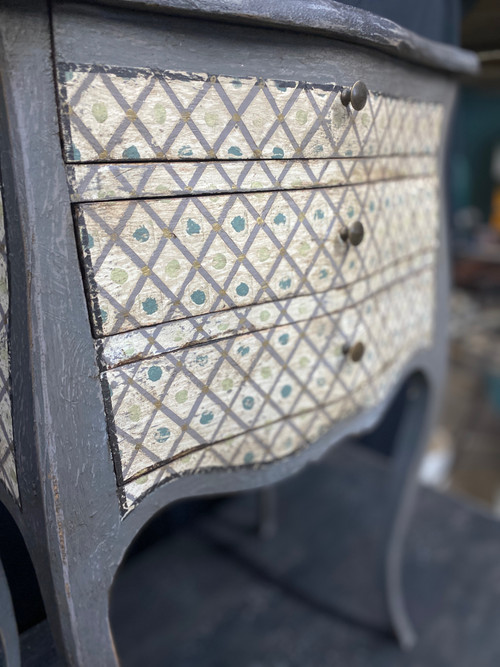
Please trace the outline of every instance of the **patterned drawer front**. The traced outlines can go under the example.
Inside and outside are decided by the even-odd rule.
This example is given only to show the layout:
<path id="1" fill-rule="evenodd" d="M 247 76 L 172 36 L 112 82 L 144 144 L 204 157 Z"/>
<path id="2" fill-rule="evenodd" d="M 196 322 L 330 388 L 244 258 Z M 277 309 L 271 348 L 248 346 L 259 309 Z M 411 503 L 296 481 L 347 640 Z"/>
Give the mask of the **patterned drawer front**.
<path id="1" fill-rule="evenodd" d="M 68 165 L 67 169 L 72 201 L 77 202 L 198 194 L 211 194 L 237 191 L 241 192 L 300 189 L 337 186 L 436 174 L 436 157 L 421 155 L 416 156 L 391 156 L 360 159 L 270 160 L 171 163 L 85 164 Z"/>
<path id="2" fill-rule="evenodd" d="M 349 305 L 336 315 L 322 315 L 204 344 L 197 344 L 103 372 L 103 381 L 109 392 L 110 431 L 124 490 L 124 507 L 129 508 L 149 488 L 181 474 L 193 474 L 203 470 L 267 463 L 288 455 L 316 440 L 339 420 L 379 403 L 387 393 L 401 368 L 415 351 L 430 344 L 432 334 L 434 279 L 434 253 L 423 253 L 418 263 L 407 267 L 406 278 Z M 363 342 L 366 353 L 357 364 L 345 354 L 344 343 Z"/>
<path id="3" fill-rule="evenodd" d="M 149 489 L 181 475 L 271 463 L 315 442 L 339 421 L 381 403 L 393 386 L 404 365 L 417 350 L 430 345 L 433 337 L 434 273 L 440 219 L 438 162 L 443 106 L 369 93 L 363 110 L 341 104 L 341 86 L 138 69 L 59 64 L 59 98 L 68 180 L 75 216 L 92 327 L 96 338 L 112 451 L 123 510 L 130 510 Z M 360 220 L 365 232 L 360 245 L 345 240 L 345 230 Z M 349 352 L 357 341 L 365 346 L 361 360 Z"/>
<path id="4" fill-rule="evenodd" d="M 438 218 L 438 179 L 431 176 L 343 187 L 287 191 L 82 204 L 77 207 L 94 329 L 97 336 L 106 336 L 153 325 L 261 303 L 280 301 L 300 295 L 318 295 L 357 281 L 436 245 Z M 358 247 L 344 243 L 339 236 L 341 228 L 359 219 L 365 227 L 365 237 Z"/>
<path id="5" fill-rule="evenodd" d="M 341 87 L 333 83 L 327 84 L 266 80 L 253 77 L 238 78 L 216 75 L 79 65 L 59 63 L 59 87 L 65 156 L 68 162 L 125 161 L 168 159 L 172 160 L 326 158 L 331 157 L 435 153 L 439 145 L 442 110 L 440 105 L 393 98 L 371 92 L 365 107 L 360 111 L 344 106 L 340 99 Z"/>

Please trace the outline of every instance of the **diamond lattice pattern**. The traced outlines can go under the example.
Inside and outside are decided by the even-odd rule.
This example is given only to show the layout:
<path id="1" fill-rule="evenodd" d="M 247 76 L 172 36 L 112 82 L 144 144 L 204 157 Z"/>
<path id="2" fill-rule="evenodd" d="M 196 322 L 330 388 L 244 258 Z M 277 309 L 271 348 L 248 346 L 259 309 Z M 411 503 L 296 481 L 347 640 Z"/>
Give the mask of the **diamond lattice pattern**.
<path id="1" fill-rule="evenodd" d="M 336 159 L 264 160 L 239 161 L 173 162 L 87 164 L 73 164 L 66 166 L 72 201 L 77 202 L 165 196 L 270 190 L 302 189 L 316 187 L 328 187 L 416 176 L 437 175 L 437 158 L 431 155 L 413 156 L 393 156 L 366 158 L 362 160 L 351 158 Z"/>
<path id="2" fill-rule="evenodd" d="M 317 439 L 337 421 L 382 401 L 398 372 L 414 351 L 429 344 L 432 334 L 434 278 L 433 259 L 430 254 L 420 268 L 390 287 L 345 309 L 337 316 L 318 316 L 300 323 L 287 324 L 207 344 L 194 346 L 109 370 L 102 375 L 109 387 L 114 421 L 111 431 L 117 447 L 123 480 L 141 492 L 158 480 L 213 467 L 229 467 L 274 461 Z M 361 361 L 355 364 L 344 353 L 343 344 L 361 340 L 367 349 Z"/>
<path id="3" fill-rule="evenodd" d="M 323 292 L 355 281 L 436 244 L 436 226 L 438 218 L 438 181 L 435 176 L 337 188 L 271 192 L 84 204 L 78 208 L 85 259 L 84 264 L 89 285 L 90 305 L 96 334 L 105 336 L 156 324 L 299 295 L 315 295 L 319 303 Z M 360 247 L 349 247 L 339 237 L 340 228 L 360 218 L 364 221 L 365 237 Z"/>
<path id="4" fill-rule="evenodd" d="M 124 69 L 61 63 L 59 67 L 59 87 L 65 156 L 69 162 L 130 161 L 158 159 L 179 160 L 226 160 L 264 158 L 275 159 L 435 153 L 439 145 L 442 105 L 393 98 L 372 92 L 364 109 L 358 112 L 343 106 L 340 100 L 341 87 L 333 83 L 317 85 L 310 83 L 266 80 L 253 77 L 236 78 L 228 76 L 138 69 Z"/>

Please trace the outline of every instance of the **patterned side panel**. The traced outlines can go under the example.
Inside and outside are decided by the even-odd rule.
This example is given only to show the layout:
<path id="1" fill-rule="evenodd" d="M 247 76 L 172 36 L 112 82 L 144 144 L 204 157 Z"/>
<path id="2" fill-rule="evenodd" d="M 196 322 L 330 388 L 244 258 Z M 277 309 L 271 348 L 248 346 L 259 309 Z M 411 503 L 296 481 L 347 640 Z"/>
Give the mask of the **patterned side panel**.
<path id="1" fill-rule="evenodd" d="M 381 402 L 393 384 L 401 368 L 415 351 L 431 343 L 433 316 L 434 272 L 431 266 L 411 275 L 374 297 L 344 310 L 336 317 L 324 316 L 186 349 L 106 372 L 105 377 L 111 389 L 115 440 L 125 483 L 125 509 L 129 509 L 149 488 L 181 474 L 192 474 L 208 469 L 261 464 L 279 459 L 315 441 L 338 421 Z M 360 340 L 366 345 L 366 352 L 360 363 L 354 363 L 343 354 L 342 344 Z"/>
<path id="2" fill-rule="evenodd" d="M 72 201 L 76 202 L 181 195 L 245 191 L 301 189 L 316 187 L 328 187 L 416 176 L 435 175 L 437 171 L 437 159 L 433 156 L 394 156 L 359 159 L 345 158 L 341 160 L 269 160 L 208 162 L 103 164 L 84 164 L 68 165 L 67 171 Z"/>
<path id="3" fill-rule="evenodd" d="M 265 80 L 253 77 L 240 78 L 203 74 L 79 65 L 59 63 L 59 85 L 65 156 L 69 162 L 128 161 L 160 159 L 177 160 L 208 160 L 314 158 L 435 153 L 439 145 L 442 114 L 442 105 L 398 99 L 371 93 L 364 109 L 358 112 L 343 106 L 340 100 L 341 87 L 333 83 L 324 85 L 299 82 Z"/>
<path id="4" fill-rule="evenodd" d="M 321 293 L 356 281 L 406 257 L 436 244 L 438 217 L 438 178 L 422 177 L 336 188 L 111 202 L 78 205 L 78 209 L 95 335 L 106 336 L 161 323 L 299 295 L 315 295 L 319 303 Z M 357 247 L 349 247 L 339 239 L 340 227 L 361 219 L 366 231 L 363 243 Z"/>
<path id="5" fill-rule="evenodd" d="M 9 296 L 7 257 L 3 204 L 0 190 L 0 480 L 7 488 L 13 497 L 19 501 L 19 493 L 14 451 L 10 391 L 10 366 L 8 340 Z"/>

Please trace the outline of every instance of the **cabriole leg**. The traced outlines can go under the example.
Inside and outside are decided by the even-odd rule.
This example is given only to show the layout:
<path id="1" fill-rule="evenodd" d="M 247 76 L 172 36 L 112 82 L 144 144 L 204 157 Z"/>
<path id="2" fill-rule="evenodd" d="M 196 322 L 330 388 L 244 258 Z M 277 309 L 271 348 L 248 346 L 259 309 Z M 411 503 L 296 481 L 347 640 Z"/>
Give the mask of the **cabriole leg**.
<path id="1" fill-rule="evenodd" d="M 10 591 L 7 580 L 1 561 L 0 562 L 0 643 L 3 648 L 6 661 L 6 667 L 21 667 L 19 640 L 16 621 Z"/>

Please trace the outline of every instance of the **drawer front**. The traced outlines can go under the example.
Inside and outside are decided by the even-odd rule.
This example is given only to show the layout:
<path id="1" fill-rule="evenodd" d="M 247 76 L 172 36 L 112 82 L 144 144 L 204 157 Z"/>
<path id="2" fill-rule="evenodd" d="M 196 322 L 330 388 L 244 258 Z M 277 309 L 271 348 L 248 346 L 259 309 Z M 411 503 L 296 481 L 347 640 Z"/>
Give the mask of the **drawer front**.
<path id="1" fill-rule="evenodd" d="M 306 295 L 252 305 L 169 322 L 157 326 L 147 327 L 99 339 L 100 360 L 103 368 L 107 369 L 215 339 L 220 339 L 257 330 L 263 331 L 280 325 L 298 323 L 323 315 L 336 316 L 350 305 L 366 300 L 423 268 L 433 261 L 433 250 L 416 254 L 393 263 L 378 272 L 340 288 L 336 288 L 310 296 Z"/>
<path id="2" fill-rule="evenodd" d="M 415 351 L 430 344 L 433 332 L 434 256 L 421 256 L 420 264 L 403 279 L 375 294 L 350 305 L 336 315 L 324 315 L 207 343 L 195 345 L 105 371 L 102 378 L 109 391 L 110 428 L 124 485 L 125 507 L 129 507 L 150 487 L 182 474 L 194 474 L 212 468 L 231 468 L 272 462 L 314 442 L 338 421 L 379 403 L 386 395 L 401 368 Z M 362 342 L 366 350 L 360 361 L 353 361 L 343 346 Z"/>
<path id="3" fill-rule="evenodd" d="M 343 105 L 340 98 L 342 87 L 332 83 L 328 85 L 247 77 L 239 78 L 216 75 L 146 69 L 77 65 L 59 63 L 59 88 L 65 157 L 68 162 L 95 162 L 153 160 L 207 160 L 315 158 L 434 153 L 439 147 L 442 110 L 441 105 L 394 98 L 371 92 L 365 107 L 359 111 Z"/>
<path id="4" fill-rule="evenodd" d="M 64 153 L 93 331 L 96 338 L 111 444 L 123 509 L 130 510 L 149 489 L 181 475 L 272 463 L 312 444 L 341 420 L 381 404 L 406 363 L 416 351 L 432 344 L 434 315 L 435 267 L 440 221 L 438 158 L 443 116 L 443 105 L 397 98 L 371 91 L 362 110 L 341 102 L 342 86 L 146 69 L 77 65 L 59 64 L 59 94 Z M 359 245 L 345 235 L 356 221 L 365 232 Z M 365 351 L 359 359 L 352 350 Z"/>
<path id="5" fill-rule="evenodd" d="M 222 161 L 188 162 L 82 164 L 68 165 L 67 170 L 72 201 L 77 202 L 145 198 L 181 195 L 302 189 L 346 185 L 436 174 L 436 157 L 429 155 L 412 156 L 391 156 L 360 159 L 348 158 L 343 159 Z"/>
<path id="6" fill-rule="evenodd" d="M 357 281 L 436 245 L 438 224 L 438 181 L 435 175 L 344 187 L 210 196 L 135 200 L 82 204 L 77 207 L 91 311 L 96 336 L 106 336 L 158 324 L 260 303 L 280 301 L 294 296 L 319 294 Z M 362 243 L 356 247 L 343 241 L 339 235 L 341 229 L 357 220 L 362 221 L 365 231 Z"/>

